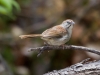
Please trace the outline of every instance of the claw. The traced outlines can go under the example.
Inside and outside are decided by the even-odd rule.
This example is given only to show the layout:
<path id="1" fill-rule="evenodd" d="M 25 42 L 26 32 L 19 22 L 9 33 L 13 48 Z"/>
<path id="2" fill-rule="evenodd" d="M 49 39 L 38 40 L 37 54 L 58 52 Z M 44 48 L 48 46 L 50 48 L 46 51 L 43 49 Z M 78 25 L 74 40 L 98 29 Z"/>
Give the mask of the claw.
<path id="1" fill-rule="evenodd" d="M 65 49 L 65 45 L 64 44 L 59 46 L 63 47 L 63 51 Z"/>
<path id="2" fill-rule="evenodd" d="M 44 46 L 49 46 L 49 44 L 45 42 L 44 41 Z"/>

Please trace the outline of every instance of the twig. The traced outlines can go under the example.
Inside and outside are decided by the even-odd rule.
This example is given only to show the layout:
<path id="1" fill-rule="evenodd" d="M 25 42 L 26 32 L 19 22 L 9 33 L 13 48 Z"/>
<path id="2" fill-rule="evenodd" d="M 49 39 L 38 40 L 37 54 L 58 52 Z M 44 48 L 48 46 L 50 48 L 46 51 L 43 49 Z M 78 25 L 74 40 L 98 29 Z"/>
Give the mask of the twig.
<path id="1" fill-rule="evenodd" d="M 33 48 L 30 48 L 29 51 L 38 50 L 44 52 L 42 51 L 51 50 L 70 50 L 68 49 L 75 50 L 81 50 L 86 51 L 100 55 L 100 51 L 95 49 L 90 48 L 81 46 L 69 45 L 66 45 L 62 46 L 45 46 Z"/>

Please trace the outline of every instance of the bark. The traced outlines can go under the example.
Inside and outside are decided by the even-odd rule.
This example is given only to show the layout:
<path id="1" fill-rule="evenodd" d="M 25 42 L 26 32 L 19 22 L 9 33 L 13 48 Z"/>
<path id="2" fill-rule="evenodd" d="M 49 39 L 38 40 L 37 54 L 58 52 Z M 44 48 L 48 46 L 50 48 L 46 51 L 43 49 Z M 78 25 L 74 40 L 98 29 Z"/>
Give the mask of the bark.
<path id="1" fill-rule="evenodd" d="M 98 61 L 86 62 L 89 60 L 87 59 L 85 60 L 84 60 L 81 62 L 71 66 L 64 69 L 58 70 L 59 71 L 55 70 L 51 72 L 49 72 L 47 73 L 42 75 L 100 75 L 100 60 Z"/>

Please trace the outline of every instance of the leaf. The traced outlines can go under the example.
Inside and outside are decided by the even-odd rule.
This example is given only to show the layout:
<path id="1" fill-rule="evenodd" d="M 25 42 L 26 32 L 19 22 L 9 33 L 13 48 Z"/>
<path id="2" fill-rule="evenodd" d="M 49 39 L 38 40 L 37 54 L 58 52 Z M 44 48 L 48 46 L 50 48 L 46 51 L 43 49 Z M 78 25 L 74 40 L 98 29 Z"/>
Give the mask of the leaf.
<path id="1" fill-rule="evenodd" d="M 8 12 L 11 12 L 12 8 L 12 0 L 0 0 L 0 4 L 6 8 L 7 11 L 8 9 Z"/>
<path id="2" fill-rule="evenodd" d="M 8 12 L 7 12 L 6 8 L 5 8 L 1 6 L 0 7 L 0 14 L 7 15 Z"/>
<path id="3" fill-rule="evenodd" d="M 16 8 L 18 12 L 21 10 L 19 5 L 16 1 L 12 1 L 12 5 Z"/>

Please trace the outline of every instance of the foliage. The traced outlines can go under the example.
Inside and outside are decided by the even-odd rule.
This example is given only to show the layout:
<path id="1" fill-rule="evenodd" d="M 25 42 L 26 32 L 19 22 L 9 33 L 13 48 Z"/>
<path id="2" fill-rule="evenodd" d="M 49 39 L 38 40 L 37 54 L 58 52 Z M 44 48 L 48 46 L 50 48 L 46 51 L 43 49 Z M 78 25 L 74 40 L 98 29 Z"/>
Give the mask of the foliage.
<path id="1" fill-rule="evenodd" d="M 15 9 L 15 11 L 18 12 L 20 11 L 20 7 L 18 3 L 14 0 L 0 0 L 0 14 L 2 19 L 4 18 L 2 17 L 7 17 L 11 19 L 14 19 L 15 17 L 13 11 L 14 7 Z"/>

